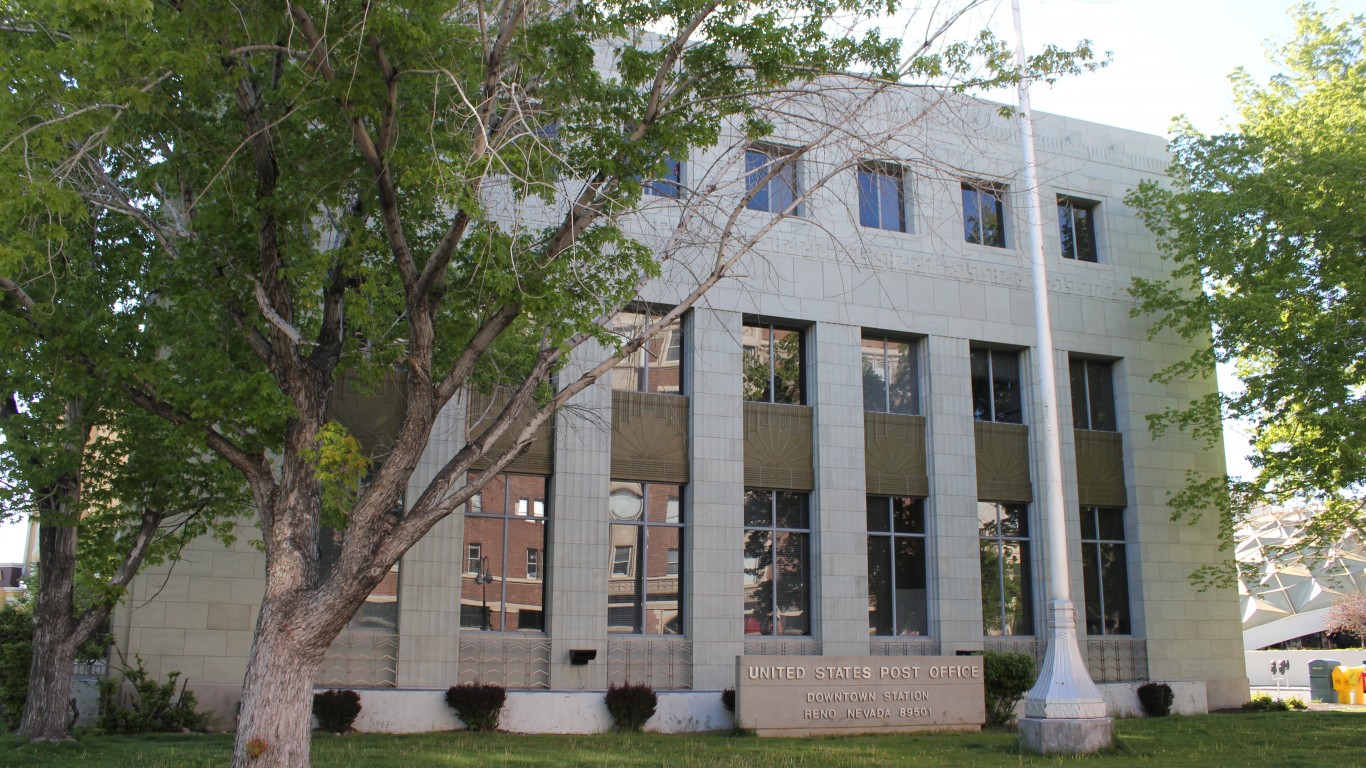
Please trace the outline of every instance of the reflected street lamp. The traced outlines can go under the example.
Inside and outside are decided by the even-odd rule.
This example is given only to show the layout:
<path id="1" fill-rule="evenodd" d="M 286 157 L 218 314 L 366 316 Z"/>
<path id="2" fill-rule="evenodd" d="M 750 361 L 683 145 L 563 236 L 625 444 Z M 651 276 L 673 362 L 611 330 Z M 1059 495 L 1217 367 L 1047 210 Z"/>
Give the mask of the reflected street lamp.
<path id="1" fill-rule="evenodd" d="M 487 600 L 487 586 L 494 580 L 488 569 L 488 556 L 480 556 L 478 563 L 478 572 L 474 579 L 474 583 L 482 586 L 482 630 L 488 632 L 491 628 L 490 614 Z"/>

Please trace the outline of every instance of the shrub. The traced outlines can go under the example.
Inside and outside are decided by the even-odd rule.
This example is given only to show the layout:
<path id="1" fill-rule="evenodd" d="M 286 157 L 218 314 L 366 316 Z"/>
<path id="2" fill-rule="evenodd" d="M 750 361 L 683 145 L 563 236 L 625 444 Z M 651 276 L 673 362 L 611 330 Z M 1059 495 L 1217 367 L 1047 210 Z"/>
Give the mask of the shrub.
<path id="1" fill-rule="evenodd" d="M 1289 711 L 1291 706 L 1288 702 L 1272 698 L 1270 695 L 1263 693 L 1252 694 L 1249 701 L 1243 705 L 1243 709 L 1251 711 Z"/>
<path id="2" fill-rule="evenodd" d="M 471 731 L 493 731 L 497 729 L 501 710 L 506 700 L 506 691 L 504 687 L 496 684 L 468 683 L 450 687 L 446 694 L 446 701 Z"/>
<path id="3" fill-rule="evenodd" d="M 657 705 L 657 695 L 649 685 L 627 683 L 620 686 L 610 685 L 605 697 L 607 708 L 619 730 L 626 731 L 639 731 L 655 712 Z"/>
<path id="4" fill-rule="evenodd" d="M 184 730 L 204 731 L 211 716 L 198 710 L 196 695 L 182 684 L 178 697 L 176 691 L 179 671 L 168 672 L 167 683 L 159 683 L 147 674 L 140 657 L 136 657 L 136 668 L 124 667 L 122 677 L 110 676 L 99 680 L 99 706 L 98 727 L 106 732 L 127 734 L 153 732 L 176 732 Z M 121 706 L 118 701 L 124 681 L 134 686 L 133 697 L 128 707 Z"/>
<path id="5" fill-rule="evenodd" d="M 1140 686 L 1137 690 L 1138 697 L 1143 710 L 1148 717 L 1164 717 L 1169 715 L 1174 696 L 1170 686 L 1164 683 L 1150 683 Z"/>
<path id="6" fill-rule="evenodd" d="M 31 658 L 31 646 L 33 630 L 31 608 L 26 604 L 0 604 L 0 722 L 12 731 L 18 727 L 26 700 Z"/>
<path id="7" fill-rule="evenodd" d="M 726 688 L 721 693 L 721 700 L 724 707 L 729 711 L 734 712 L 735 708 L 735 699 L 736 693 L 734 688 Z"/>
<path id="8" fill-rule="evenodd" d="M 1304 711 L 1308 709 L 1307 703 L 1302 698 L 1295 696 L 1285 698 L 1285 703 L 1291 710 Z"/>
<path id="9" fill-rule="evenodd" d="M 1007 652 L 988 650 L 983 654 L 984 664 L 984 685 L 987 725 L 1002 726 L 1012 723 L 1015 719 L 1015 709 L 1034 684 L 1036 673 L 1035 661 L 1030 654 L 1023 652 Z"/>
<path id="10" fill-rule="evenodd" d="M 332 733 L 344 733 L 350 730 L 361 710 L 360 696 L 355 690 L 327 690 L 313 694 L 312 714 L 317 718 L 321 730 Z"/>

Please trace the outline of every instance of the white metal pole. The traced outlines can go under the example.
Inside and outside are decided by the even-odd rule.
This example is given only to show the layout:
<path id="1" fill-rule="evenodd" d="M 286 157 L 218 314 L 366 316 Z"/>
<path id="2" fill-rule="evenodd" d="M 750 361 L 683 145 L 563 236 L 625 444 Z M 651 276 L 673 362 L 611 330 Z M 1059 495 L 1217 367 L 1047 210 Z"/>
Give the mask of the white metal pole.
<path id="1" fill-rule="evenodd" d="M 1052 336 L 1043 242 L 1042 203 L 1039 188 L 1026 59 L 1019 0 L 1011 0 L 1016 42 L 1016 63 L 1022 74 L 1018 87 L 1018 118 L 1024 163 L 1028 245 L 1030 257 L 1036 331 L 1035 365 L 1041 411 L 1037 426 L 1043 437 L 1043 478 L 1039 485 L 1044 525 L 1049 592 L 1047 649 L 1040 675 L 1025 700 L 1025 719 L 1020 722 L 1020 738 L 1025 747 L 1041 752 L 1088 752 L 1107 747 L 1112 741 L 1112 725 L 1097 687 L 1090 677 L 1077 640 L 1075 611 L 1071 602 L 1055 351 Z"/>

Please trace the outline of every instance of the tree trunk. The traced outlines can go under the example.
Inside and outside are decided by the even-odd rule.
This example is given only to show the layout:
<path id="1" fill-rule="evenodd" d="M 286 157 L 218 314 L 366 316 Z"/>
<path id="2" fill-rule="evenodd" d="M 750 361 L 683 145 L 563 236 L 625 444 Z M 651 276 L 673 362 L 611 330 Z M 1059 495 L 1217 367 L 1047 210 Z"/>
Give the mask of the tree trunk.
<path id="1" fill-rule="evenodd" d="M 70 739 L 67 717 L 74 657 L 83 638 L 75 637 L 73 615 L 75 555 L 77 531 L 74 525 L 39 524 L 39 561 L 41 565 L 33 617 L 34 624 L 28 693 L 18 733 L 23 738 L 39 741 L 57 741 Z"/>
<path id="2" fill-rule="evenodd" d="M 311 710 L 314 681 L 327 645 L 323 642 L 321 648 L 305 648 L 290 630 L 298 628 L 291 613 L 269 598 L 261 607 L 246 674 L 236 735 L 233 763 L 234 768 L 308 768 L 310 761 Z"/>
<path id="3" fill-rule="evenodd" d="M 74 658 L 79 642 L 65 631 L 67 626 L 52 627 L 49 622 L 44 622 L 36 615 L 30 667 L 28 691 L 18 735 L 32 741 L 59 741 L 71 739 L 68 716 Z"/>

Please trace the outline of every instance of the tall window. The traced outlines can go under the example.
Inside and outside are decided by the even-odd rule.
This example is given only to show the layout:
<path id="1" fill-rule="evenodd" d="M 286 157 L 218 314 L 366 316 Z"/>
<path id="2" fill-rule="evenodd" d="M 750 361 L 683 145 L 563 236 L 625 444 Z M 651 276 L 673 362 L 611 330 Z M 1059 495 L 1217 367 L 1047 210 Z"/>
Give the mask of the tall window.
<path id="1" fill-rule="evenodd" d="M 904 414 L 919 414 L 918 368 L 915 345 L 912 341 L 865 336 L 862 340 L 862 373 L 865 411 Z"/>
<path id="2" fill-rule="evenodd" d="M 1117 431 L 1115 411 L 1111 363 L 1077 358 L 1069 360 L 1074 429 Z"/>
<path id="3" fill-rule="evenodd" d="M 961 186 L 963 208 L 965 241 L 973 243 L 1003 248 L 1006 244 L 1006 233 L 1003 202 L 1004 187 L 964 182 Z"/>
<path id="4" fill-rule="evenodd" d="M 800 195 L 798 159 L 793 156 L 793 150 L 769 145 L 755 145 L 747 149 L 745 157 L 746 171 L 746 191 L 750 196 L 747 207 L 752 210 L 800 215 L 796 201 Z"/>
<path id="5" fill-rule="evenodd" d="M 544 631 L 544 586 L 543 577 L 546 522 L 546 477 L 504 474 L 490 480 L 465 507 L 464 537 L 467 544 L 466 571 L 462 577 L 461 606 L 461 628 L 491 631 Z"/>
<path id="6" fill-rule="evenodd" d="M 677 635 L 682 633 L 683 615 L 683 597 L 680 555 L 683 534 L 682 489 L 680 485 L 613 481 L 609 498 L 611 557 L 608 580 L 608 632 L 653 635 Z"/>
<path id="7" fill-rule="evenodd" d="M 666 158 L 663 175 L 645 182 L 643 188 L 644 194 L 672 198 L 680 198 L 683 180 L 682 175 L 682 162 L 671 157 Z"/>
<path id="8" fill-rule="evenodd" d="M 904 172 L 900 167 L 879 163 L 864 163 L 858 170 L 858 183 L 860 222 L 862 226 L 900 232 L 907 231 L 904 185 Z"/>
<path id="9" fill-rule="evenodd" d="M 1057 202 L 1057 211 L 1059 220 L 1061 248 L 1064 258 L 1090 262 L 1098 262 L 1098 252 L 1096 232 L 1096 203 L 1058 195 Z"/>
<path id="10" fill-rule="evenodd" d="M 973 348 L 971 352 L 971 371 L 974 419 L 980 421 L 1022 424 L 1021 388 L 1019 354 L 1013 351 L 993 350 Z"/>
<path id="11" fill-rule="evenodd" d="M 1131 628 L 1123 510 L 1118 508 L 1081 507 L 1081 534 L 1086 611 L 1086 630 L 1089 635 L 1131 635 Z"/>
<path id="12" fill-rule="evenodd" d="M 743 376 L 744 399 L 752 401 L 789 404 L 804 404 L 804 382 L 803 335 L 800 330 L 780 327 L 769 323 L 746 323 L 743 329 L 742 340 L 744 349 Z"/>
<path id="13" fill-rule="evenodd" d="M 923 636 L 928 634 L 926 541 L 923 501 L 919 498 L 868 496 L 866 505 L 868 532 L 869 635 Z"/>
<path id="14" fill-rule="evenodd" d="M 983 620 L 984 631 L 987 636 L 1033 635 L 1032 590 L 1027 505 L 979 502 L 979 538 Z"/>
<path id="15" fill-rule="evenodd" d="M 683 334 L 681 321 L 676 320 L 662 329 L 639 349 L 624 358 L 611 371 L 612 388 L 616 390 L 667 393 L 680 393 L 682 389 Z M 645 310 L 620 311 L 611 319 L 612 332 L 624 341 L 637 338 L 656 316 Z"/>
<path id="16" fill-rule="evenodd" d="M 810 520 L 807 493 L 799 492 L 746 488 L 744 512 L 745 536 L 743 547 L 744 565 L 744 631 L 746 635 L 810 635 L 810 580 L 809 557 Z"/>

